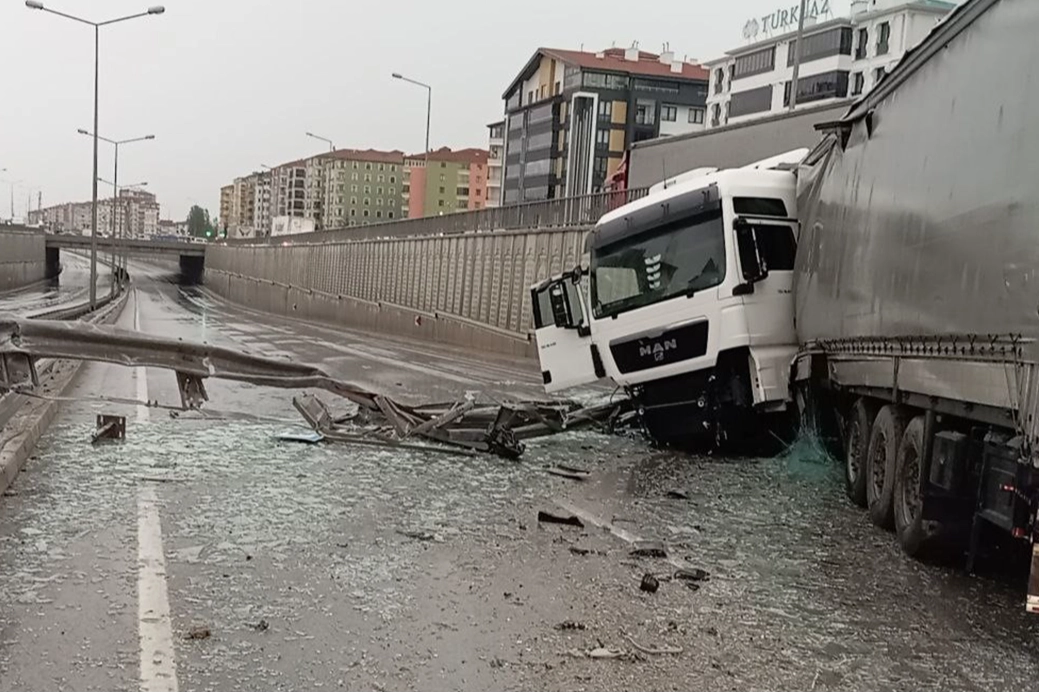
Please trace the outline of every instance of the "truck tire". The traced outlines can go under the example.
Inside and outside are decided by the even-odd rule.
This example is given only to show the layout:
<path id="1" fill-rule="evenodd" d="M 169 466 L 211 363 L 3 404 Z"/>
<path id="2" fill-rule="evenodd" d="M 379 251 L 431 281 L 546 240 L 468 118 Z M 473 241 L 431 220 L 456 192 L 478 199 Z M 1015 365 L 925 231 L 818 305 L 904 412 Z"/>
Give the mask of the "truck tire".
<path id="1" fill-rule="evenodd" d="M 872 427 L 876 414 L 876 407 L 865 398 L 859 398 L 854 404 L 849 415 L 845 438 L 845 470 L 846 494 L 850 500 L 861 507 L 868 507 L 866 486 L 867 478 L 867 463 Z"/>
<path id="2" fill-rule="evenodd" d="M 896 534 L 900 544 L 907 555 L 916 557 L 920 555 L 931 533 L 922 518 L 922 499 L 921 458 L 924 448 L 924 416 L 915 416 L 906 427 L 897 454 L 893 487 L 893 505 Z"/>
<path id="3" fill-rule="evenodd" d="M 866 473 L 867 503 L 871 519 L 876 526 L 890 529 L 894 528 L 893 501 L 893 493 L 896 459 L 905 428 L 906 417 L 902 409 L 894 405 L 886 405 L 881 408 L 872 425 L 867 460 Z"/>

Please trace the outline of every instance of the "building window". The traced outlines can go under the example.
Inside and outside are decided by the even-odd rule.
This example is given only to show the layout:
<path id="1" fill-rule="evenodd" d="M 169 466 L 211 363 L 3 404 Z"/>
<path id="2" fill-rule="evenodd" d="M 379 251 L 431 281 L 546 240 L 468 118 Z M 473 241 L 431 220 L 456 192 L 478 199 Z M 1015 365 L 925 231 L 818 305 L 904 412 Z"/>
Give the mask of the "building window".
<path id="1" fill-rule="evenodd" d="M 381 163 L 380 163 L 378 167 L 378 170 L 381 171 L 385 170 L 385 165 Z"/>
<path id="2" fill-rule="evenodd" d="M 601 128 L 596 131 L 596 144 L 601 147 L 608 148 L 609 145 L 610 129 Z"/>
<path id="3" fill-rule="evenodd" d="M 371 212 L 367 209 L 364 209 L 363 212 L 363 216 L 365 217 L 369 217 L 370 213 Z"/>
<path id="4" fill-rule="evenodd" d="M 598 117 L 602 120 L 609 120 L 612 116 L 612 101 L 606 100 L 601 100 L 598 105 Z"/>
<path id="5" fill-rule="evenodd" d="M 370 202 L 371 202 L 370 198 L 366 198 L 368 197 L 364 198 L 363 203 L 366 206 L 370 206 Z"/>
<path id="6" fill-rule="evenodd" d="M 358 187 L 356 184 L 352 184 L 351 187 L 351 192 L 356 192 L 358 191 Z"/>
<path id="7" fill-rule="evenodd" d="M 456 189 L 456 196 L 468 196 L 470 191 L 468 187 L 460 187 Z"/>
<path id="8" fill-rule="evenodd" d="M 651 100 L 638 99 L 636 103 L 635 123 L 639 125 L 653 125 L 655 122 L 655 102 Z"/>
<path id="9" fill-rule="evenodd" d="M 715 86 L 714 93 L 717 94 L 722 93 L 724 86 L 725 81 L 723 68 L 719 67 L 715 69 L 714 75 L 715 81 Z"/>
<path id="10" fill-rule="evenodd" d="M 408 194 L 410 191 L 410 184 L 406 184 L 402 185 L 402 194 Z"/>
<path id="11" fill-rule="evenodd" d="M 350 209 L 349 212 L 349 216 L 352 217 L 356 216 L 356 209 Z"/>
<path id="12" fill-rule="evenodd" d="M 886 55 L 889 51 L 890 29 L 890 22 L 881 22 L 878 27 L 879 31 L 877 45 L 876 55 Z"/>
<path id="13" fill-rule="evenodd" d="M 396 165 L 391 163 L 389 171 L 396 171 Z"/>
<path id="14" fill-rule="evenodd" d="M 442 168 L 446 168 L 446 162 L 440 162 L 440 167 Z"/>
<path id="15" fill-rule="evenodd" d="M 379 186 L 377 189 L 377 193 L 380 195 L 384 194 L 384 188 L 383 186 Z"/>
<path id="16" fill-rule="evenodd" d="M 802 64 L 815 60 L 836 55 L 851 55 L 853 34 L 851 27 L 839 27 L 834 29 L 805 37 L 801 59 Z M 796 58 L 797 40 L 791 40 L 788 44 L 788 67 L 793 66 Z"/>
<path id="17" fill-rule="evenodd" d="M 879 67 L 874 70 L 874 86 L 880 83 L 882 79 L 887 75 L 885 67 Z"/>
<path id="18" fill-rule="evenodd" d="M 385 178 L 386 177 L 382 174 L 379 174 L 377 177 L 377 181 L 380 182 L 384 182 Z"/>
<path id="19" fill-rule="evenodd" d="M 867 57 L 868 35 L 868 28 L 863 27 L 858 30 L 858 39 L 854 59 L 863 59 Z"/>
<path id="20" fill-rule="evenodd" d="M 445 192 L 445 187 L 443 186 L 439 186 L 439 192 L 440 194 L 444 194 Z"/>
<path id="21" fill-rule="evenodd" d="M 607 166 L 607 157 L 597 156 L 594 160 L 593 177 L 600 181 L 604 180 L 606 176 Z"/>
<path id="22" fill-rule="evenodd" d="M 376 199 L 376 205 L 379 206 L 383 206 L 383 197 L 382 199 L 381 197 Z"/>
<path id="23" fill-rule="evenodd" d="M 382 212 L 381 210 L 377 210 L 376 212 L 376 216 L 377 218 L 381 218 L 382 216 Z"/>
<path id="24" fill-rule="evenodd" d="M 690 107 L 688 113 L 688 123 L 693 124 L 703 124 L 705 119 L 705 110 L 700 108 Z"/>
<path id="25" fill-rule="evenodd" d="M 671 105 L 662 105 L 661 110 L 661 121 L 672 122 L 677 122 L 677 115 L 678 111 L 677 106 Z"/>
<path id="26" fill-rule="evenodd" d="M 366 194 L 370 194 L 371 192 L 371 186 L 366 185 L 365 187 L 364 185 L 364 193 Z"/>
<path id="27" fill-rule="evenodd" d="M 719 103 L 714 103 L 712 109 L 712 114 L 711 127 L 718 127 L 720 124 L 720 119 L 721 107 Z"/>
<path id="28" fill-rule="evenodd" d="M 852 75 L 852 95 L 859 95 L 862 93 L 864 86 L 864 75 L 862 71 L 856 72 Z"/>
<path id="29" fill-rule="evenodd" d="M 350 200 L 350 204 L 352 205 L 356 205 L 357 203 L 357 197 L 351 197 Z"/>
<path id="30" fill-rule="evenodd" d="M 391 209 L 389 212 L 388 210 L 388 218 L 390 218 L 390 219 L 394 218 L 394 213 Z"/>
<path id="31" fill-rule="evenodd" d="M 390 176 L 389 179 L 389 181 L 391 184 L 396 182 L 396 177 L 394 176 Z"/>
<path id="32" fill-rule="evenodd" d="M 798 104 L 808 103 L 830 98 L 842 98 L 848 95 L 849 75 L 848 71 L 834 71 L 799 79 L 797 100 Z M 786 82 L 784 94 L 784 106 L 788 106 L 790 99 L 790 82 Z"/>
<path id="33" fill-rule="evenodd" d="M 762 87 L 732 94 L 729 113 L 733 117 L 738 117 L 758 113 L 770 111 L 772 106 L 773 85 L 767 85 Z"/>
<path id="34" fill-rule="evenodd" d="M 440 182 L 444 182 L 445 178 L 444 174 L 439 174 L 439 180 Z"/>
<path id="35" fill-rule="evenodd" d="M 737 57 L 735 61 L 734 79 L 738 79 L 772 71 L 775 66 L 775 45 L 770 47 Z"/>
<path id="36" fill-rule="evenodd" d="M 439 207 L 443 207 L 445 203 L 443 199 L 439 199 L 438 201 L 438 205 Z"/>
<path id="37" fill-rule="evenodd" d="M 365 164 L 365 169 L 370 171 L 371 169 L 372 171 L 372 164 L 369 162 Z"/>
<path id="38" fill-rule="evenodd" d="M 369 182 L 373 179 L 372 178 L 371 174 L 366 173 L 364 177 L 365 182 Z"/>
<path id="39" fill-rule="evenodd" d="M 358 174 L 356 173 L 352 173 L 351 178 L 351 180 L 358 180 Z"/>

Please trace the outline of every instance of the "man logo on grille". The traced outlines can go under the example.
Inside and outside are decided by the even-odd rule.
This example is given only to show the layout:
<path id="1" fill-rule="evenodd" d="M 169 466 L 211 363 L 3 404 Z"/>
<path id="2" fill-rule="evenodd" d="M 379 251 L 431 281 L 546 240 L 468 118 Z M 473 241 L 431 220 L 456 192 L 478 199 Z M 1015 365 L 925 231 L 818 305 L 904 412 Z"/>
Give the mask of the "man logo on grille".
<path id="1" fill-rule="evenodd" d="M 642 357 L 652 356 L 655 362 L 659 362 L 663 361 L 666 352 L 677 349 L 677 340 L 673 338 L 646 345 L 640 345 L 638 354 Z"/>

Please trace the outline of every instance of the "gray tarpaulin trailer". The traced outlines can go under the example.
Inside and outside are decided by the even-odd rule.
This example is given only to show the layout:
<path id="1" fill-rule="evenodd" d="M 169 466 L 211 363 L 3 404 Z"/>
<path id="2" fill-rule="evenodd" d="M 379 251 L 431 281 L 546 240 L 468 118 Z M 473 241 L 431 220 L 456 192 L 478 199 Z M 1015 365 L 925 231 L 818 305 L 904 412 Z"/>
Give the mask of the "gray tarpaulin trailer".
<path id="1" fill-rule="evenodd" d="M 795 275 L 796 330 L 803 349 L 792 374 L 799 403 L 814 410 L 842 441 L 849 496 L 869 508 L 874 523 L 895 528 L 902 546 L 912 555 L 947 543 L 954 534 L 969 537 L 969 565 L 999 531 L 1034 543 L 1028 609 L 1039 613 L 1039 501 L 1039 163 L 1039 3 L 1034 0 L 969 0 L 944 20 L 871 94 L 855 103 L 844 117 L 823 127 L 826 137 L 802 164 L 798 182 L 802 227 Z"/>

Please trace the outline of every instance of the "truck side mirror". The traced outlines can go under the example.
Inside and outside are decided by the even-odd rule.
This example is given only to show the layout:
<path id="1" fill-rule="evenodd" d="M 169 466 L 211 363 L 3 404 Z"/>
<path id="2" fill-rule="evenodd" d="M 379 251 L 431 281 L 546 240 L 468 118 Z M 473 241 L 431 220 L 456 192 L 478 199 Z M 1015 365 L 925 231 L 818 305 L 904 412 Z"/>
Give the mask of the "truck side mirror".
<path id="1" fill-rule="evenodd" d="M 738 254 L 743 277 L 747 285 L 751 285 L 766 278 L 768 274 L 768 269 L 761 254 L 756 232 L 752 226 L 742 219 L 737 219 L 734 225 Z"/>

